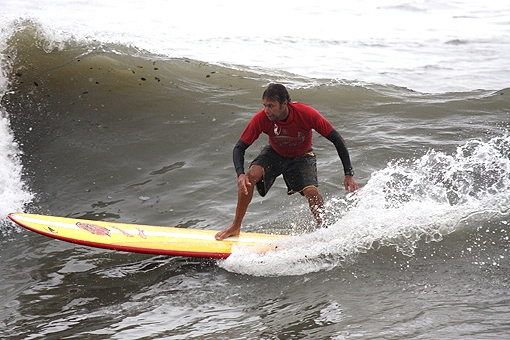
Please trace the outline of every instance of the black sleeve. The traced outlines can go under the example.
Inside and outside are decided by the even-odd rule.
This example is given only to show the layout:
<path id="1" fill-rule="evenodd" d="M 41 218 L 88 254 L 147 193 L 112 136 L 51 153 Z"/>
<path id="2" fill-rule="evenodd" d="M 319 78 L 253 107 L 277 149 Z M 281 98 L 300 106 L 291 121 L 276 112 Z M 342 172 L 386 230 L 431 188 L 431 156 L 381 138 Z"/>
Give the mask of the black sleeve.
<path id="1" fill-rule="evenodd" d="M 233 152 L 233 160 L 237 176 L 244 174 L 244 160 L 245 152 L 249 145 L 245 143 L 241 140 L 239 140 L 234 147 Z"/>
<path id="2" fill-rule="evenodd" d="M 334 129 L 332 131 L 326 138 L 332 142 L 335 146 L 338 154 L 342 162 L 344 169 L 344 174 L 352 176 L 354 175 L 354 171 L 350 161 L 350 159 L 348 151 L 344 141 L 340 134 Z"/>

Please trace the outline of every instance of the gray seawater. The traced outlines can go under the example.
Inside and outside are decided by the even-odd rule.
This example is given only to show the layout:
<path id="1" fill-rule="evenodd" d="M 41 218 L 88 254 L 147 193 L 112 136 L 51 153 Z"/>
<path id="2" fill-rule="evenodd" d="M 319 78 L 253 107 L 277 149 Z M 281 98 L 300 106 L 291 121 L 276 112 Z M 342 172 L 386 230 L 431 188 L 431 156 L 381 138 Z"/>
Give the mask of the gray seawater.
<path id="1" fill-rule="evenodd" d="M 194 60 L 165 58 L 121 45 L 86 46 L 70 41 L 61 49 L 44 49 L 49 43 L 29 25 L 11 37 L 4 52 L 4 69 L 9 85 L 0 102 L 22 154 L 23 178 L 34 198 L 26 207 L 26 211 L 70 217 L 218 230 L 230 224 L 235 207 L 236 180 L 231 158 L 232 148 L 251 116 L 261 108 L 261 93 L 269 82 L 284 82 L 289 88 L 293 99 L 314 106 L 328 118 L 346 140 L 361 189 L 355 197 L 344 194 L 342 168 L 332 144 L 316 135 L 314 143 L 318 158 L 320 188 L 327 201 L 331 227 L 315 232 L 310 214 L 301 196 L 286 196 L 283 181 L 279 181 L 266 198 L 254 198 L 242 230 L 296 235 L 283 251 L 262 255 L 238 253 L 223 261 L 162 257 L 89 248 L 50 239 L 19 228 L 3 219 L 0 247 L 0 336 L 11 339 L 499 339 L 510 337 L 509 253 L 510 185 L 510 89 L 425 94 L 396 86 L 300 77 L 289 73 L 218 66 Z M 247 151 L 250 160 L 266 142 L 263 137 Z"/>

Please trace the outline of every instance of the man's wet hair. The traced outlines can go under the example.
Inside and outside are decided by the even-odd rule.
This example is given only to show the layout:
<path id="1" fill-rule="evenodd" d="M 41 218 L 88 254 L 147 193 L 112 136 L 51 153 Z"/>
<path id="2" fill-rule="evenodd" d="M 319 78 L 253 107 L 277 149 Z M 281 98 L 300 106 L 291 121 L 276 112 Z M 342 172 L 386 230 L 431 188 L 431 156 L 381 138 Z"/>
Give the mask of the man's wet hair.
<path id="1" fill-rule="evenodd" d="M 291 99 L 289 94 L 285 86 L 281 84 L 277 84 L 271 83 L 268 87 L 264 92 L 262 98 L 262 99 L 266 99 L 272 101 L 277 101 L 281 104 L 282 104 L 286 101 L 291 103 Z"/>

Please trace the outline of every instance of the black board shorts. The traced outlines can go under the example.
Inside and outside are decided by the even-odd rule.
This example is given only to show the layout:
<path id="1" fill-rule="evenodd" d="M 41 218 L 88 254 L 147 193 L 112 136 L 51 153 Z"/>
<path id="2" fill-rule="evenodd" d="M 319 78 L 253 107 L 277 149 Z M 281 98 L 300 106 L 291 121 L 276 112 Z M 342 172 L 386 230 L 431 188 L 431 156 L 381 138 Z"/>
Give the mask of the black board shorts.
<path id="1" fill-rule="evenodd" d="M 262 150 L 260 154 L 252 161 L 251 165 L 260 165 L 263 169 L 263 176 L 262 180 L 256 183 L 257 190 L 263 198 L 273 185 L 275 180 L 278 176 L 283 175 L 283 177 L 288 189 L 288 195 L 298 192 L 302 194 L 303 190 L 309 187 L 318 187 L 316 160 L 315 155 L 311 149 L 303 156 L 296 158 L 287 158 L 277 154 L 271 146 L 267 145 Z"/>

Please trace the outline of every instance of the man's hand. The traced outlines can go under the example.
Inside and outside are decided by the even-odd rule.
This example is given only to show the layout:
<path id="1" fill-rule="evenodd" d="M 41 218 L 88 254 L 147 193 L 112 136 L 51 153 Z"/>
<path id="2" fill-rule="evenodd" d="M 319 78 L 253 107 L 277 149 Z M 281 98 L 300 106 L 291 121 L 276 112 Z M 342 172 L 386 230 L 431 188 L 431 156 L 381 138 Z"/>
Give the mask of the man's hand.
<path id="1" fill-rule="evenodd" d="M 247 175 L 246 174 L 242 174 L 238 176 L 238 187 L 240 191 L 246 195 L 248 195 L 248 187 L 252 186 L 252 185 Z"/>
<path id="2" fill-rule="evenodd" d="M 346 175 L 344 179 L 344 183 L 345 189 L 347 192 L 354 192 L 358 190 L 358 185 L 356 181 L 353 176 L 347 175 Z"/>

